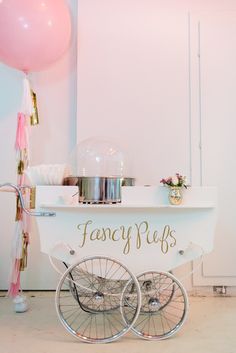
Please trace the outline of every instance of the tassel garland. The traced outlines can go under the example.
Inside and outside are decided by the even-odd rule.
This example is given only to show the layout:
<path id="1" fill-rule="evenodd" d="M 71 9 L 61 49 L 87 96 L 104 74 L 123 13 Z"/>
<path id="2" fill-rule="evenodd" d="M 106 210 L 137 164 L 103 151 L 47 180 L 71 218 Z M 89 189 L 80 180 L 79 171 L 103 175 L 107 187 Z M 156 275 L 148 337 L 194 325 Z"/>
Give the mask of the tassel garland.
<path id="1" fill-rule="evenodd" d="M 17 157 L 17 183 L 19 187 L 23 186 L 25 182 L 25 175 L 24 173 L 29 164 L 29 153 L 28 128 L 29 124 L 34 125 L 38 124 L 38 114 L 36 96 L 32 91 L 28 80 L 25 76 L 23 83 L 23 96 L 21 112 L 17 113 L 17 124 L 15 146 Z M 23 271 L 27 266 L 27 255 L 29 242 L 30 224 L 29 216 L 23 212 L 19 201 L 19 197 L 17 195 L 16 202 L 16 225 L 12 247 L 12 266 L 10 278 L 10 284 L 8 292 L 8 296 L 15 297 L 19 294 L 20 288 L 20 271 Z M 21 189 L 24 190 L 23 195 L 25 204 L 29 205 L 29 192 L 25 189 Z"/>

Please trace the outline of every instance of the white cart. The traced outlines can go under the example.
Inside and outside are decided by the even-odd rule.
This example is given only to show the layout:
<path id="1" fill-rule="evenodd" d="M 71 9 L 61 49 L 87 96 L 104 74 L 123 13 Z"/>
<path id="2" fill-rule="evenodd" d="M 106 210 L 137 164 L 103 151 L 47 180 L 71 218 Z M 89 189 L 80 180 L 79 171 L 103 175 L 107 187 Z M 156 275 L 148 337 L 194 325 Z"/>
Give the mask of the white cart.
<path id="1" fill-rule="evenodd" d="M 98 343 L 110 342 L 124 335 L 130 329 L 141 338 L 157 340 L 168 338 L 179 330 L 185 321 L 188 305 L 187 294 L 182 284 L 171 272 L 175 267 L 200 257 L 205 253 L 212 251 L 217 211 L 216 189 L 209 187 L 192 187 L 185 191 L 183 204 L 179 206 L 169 206 L 167 199 L 167 190 L 163 187 L 122 187 L 122 204 L 102 205 L 91 205 L 74 203 L 72 197 L 79 189 L 69 186 L 37 186 L 36 191 L 36 211 L 33 215 L 45 217 L 36 217 L 42 252 L 63 262 L 67 268 L 60 278 L 56 293 L 56 310 L 62 324 L 74 336 L 87 342 Z"/>

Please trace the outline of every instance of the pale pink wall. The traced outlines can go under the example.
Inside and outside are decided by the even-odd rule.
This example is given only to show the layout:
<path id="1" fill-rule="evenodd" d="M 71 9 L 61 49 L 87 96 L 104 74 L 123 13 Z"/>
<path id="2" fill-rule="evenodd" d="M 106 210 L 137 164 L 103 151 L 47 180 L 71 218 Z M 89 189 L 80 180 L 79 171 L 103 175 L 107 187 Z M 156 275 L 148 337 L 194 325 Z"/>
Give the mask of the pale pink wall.
<path id="1" fill-rule="evenodd" d="M 228 9 L 236 9 L 235 1 L 218 1 L 208 0 L 204 1 L 170 0 L 165 1 L 155 0 L 102 0 L 98 1 L 88 0 L 81 0 L 79 4 L 78 31 L 78 118 L 77 130 L 78 142 L 91 136 L 104 136 L 113 141 L 120 144 L 129 155 L 132 162 L 131 175 L 137 179 L 138 184 L 158 184 L 160 179 L 164 176 L 172 174 L 178 171 L 185 174 L 190 178 L 190 149 L 189 128 L 190 121 L 189 109 L 190 103 L 188 50 L 189 42 L 188 14 L 200 11 L 209 12 L 222 11 Z"/>

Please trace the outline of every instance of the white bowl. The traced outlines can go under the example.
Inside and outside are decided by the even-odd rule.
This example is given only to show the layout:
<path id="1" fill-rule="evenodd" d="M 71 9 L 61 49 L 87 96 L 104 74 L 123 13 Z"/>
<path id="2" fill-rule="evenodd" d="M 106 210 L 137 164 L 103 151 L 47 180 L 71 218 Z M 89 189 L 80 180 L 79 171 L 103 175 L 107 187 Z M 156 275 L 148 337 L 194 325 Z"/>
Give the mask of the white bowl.
<path id="1" fill-rule="evenodd" d="M 40 165 L 28 167 L 25 173 L 29 180 L 32 185 L 62 185 L 63 183 L 63 179 L 69 175 L 69 169 L 67 165 L 65 164 L 43 164 L 41 165 Z"/>

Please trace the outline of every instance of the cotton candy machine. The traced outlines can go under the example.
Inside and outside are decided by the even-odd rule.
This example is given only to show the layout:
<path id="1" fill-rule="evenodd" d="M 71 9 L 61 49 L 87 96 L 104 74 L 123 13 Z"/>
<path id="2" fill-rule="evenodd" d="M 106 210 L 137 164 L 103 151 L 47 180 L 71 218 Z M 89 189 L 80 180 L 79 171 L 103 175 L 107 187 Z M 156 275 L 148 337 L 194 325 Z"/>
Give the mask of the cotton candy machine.
<path id="1" fill-rule="evenodd" d="M 116 145 L 106 140 L 98 138 L 90 138 L 83 141 L 76 146 L 76 150 L 73 157 L 72 168 L 73 175 L 65 178 L 63 185 L 69 185 L 78 186 L 79 190 L 79 202 L 88 203 L 101 203 L 105 204 L 110 203 L 117 203 L 121 202 L 121 186 L 133 186 L 135 180 L 131 177 L 126 177 L 129 163 L 126 154 Z"/>

